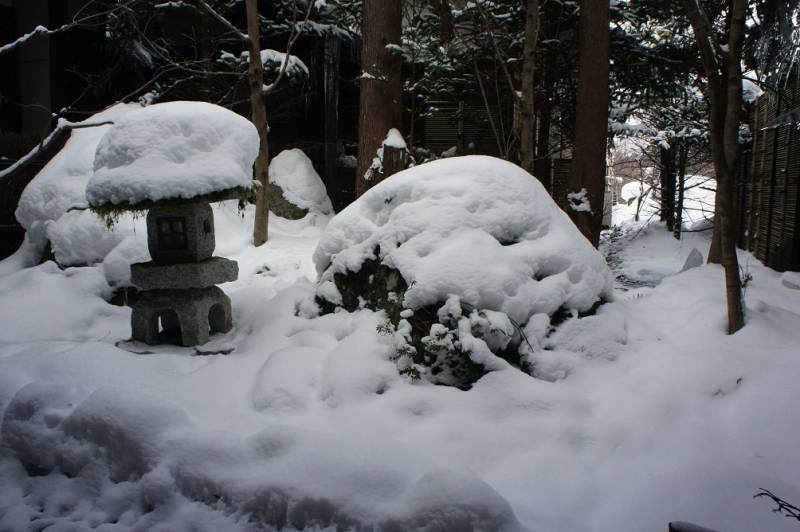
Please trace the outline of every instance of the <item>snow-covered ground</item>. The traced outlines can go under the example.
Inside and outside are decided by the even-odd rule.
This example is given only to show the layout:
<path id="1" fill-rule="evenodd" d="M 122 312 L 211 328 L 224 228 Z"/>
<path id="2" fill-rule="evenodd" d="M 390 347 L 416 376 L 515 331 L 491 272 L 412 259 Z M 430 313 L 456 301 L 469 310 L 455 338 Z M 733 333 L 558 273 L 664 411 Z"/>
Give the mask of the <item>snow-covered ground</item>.
<path id="1" fill-rule="evenodd" d="M 715 179 L 706 176 L 686 175 L 684 183 L 684 196 L 682 218 L 682 226 L 688 230 L 699 230 L 706 229 L 711 226 L 713 221 L 716 184 Z M 655 220 L 659 218 L 660 204 L 657 191 L 653 190 L 652 185 L 641 181 L 632 181 L 622 186 L 619 197 L 626 203 L 614 205 L 612 209 L 612 220 L 614 224 L 620 224 L 635 218 L 638 206 L 639 219 L 643 221 Z"/>
<path id="2" fill-rule="evenodd" d="M 109 233 L 88 211 L 63 213 L 86 186 L 96 133 L 83 144 L 72 141 L 57 163 L 76 171 L 64 173 L 55 166 L 33 181 L 17 214 L 30 215 L 29 226 L 51 241 L 62 264 L 94 264 L 61 268 L 52 261 L 30 267 L 36 241 L 0 265 L 0 530 L 186 531 L 328 529 L 565 531 L 586 532 L 664 530 L 671 520 L 689 521 L 722 531 L 793 530 L 797 527 L 751 495 L 764 487 L 791 501 L 800 501 L 800 428 L 794 420 L 800 393 L 794 382 L 800 369 L 800 292 L 795 276 L 780 276 L 742 252 L 741 263 L 751 277 L 746 290 L 747 326 L 733 337 L 724 335 L 724 278 L 720 267 L 702 266 L 678 274 L 693 247 L 706 253 L 708 232 L 686 233 L 679 243 L 658 224 L 622 222 L 602 246 L 617 278 L 614 299 L 593 316 L 568 320 L 533 352 L 537 379 L 507 364 L 481 378 L 469 391 L 410 380 L 397 374 L 391 337 L 377 332 L 385 316 L 367 309 L 319 316 L 315 300 L 317 276 L 312 256 L 330 218 L 322 206 L 301 220 L 270 219 L 270 241 L 260 249 L 251 246 L 252 208 L 240 216 L 235 201 L 214 205 L 218 254 L 239 261 L 239 280 L 222 286 L 233 300 L 234 330 L 199 348 L 133 346 L 129 342 L 131 309 L 107 303 L 115 288 L 127 284 L 130 262 L 147 260 L 145 220 L 128 216 Z M 311 176 L 304 158 L 285 151 L 286 176 Z M 326 207 L 315 185 L 301 192 Z M 499 255 L 481 251 L 480 261 L 497 262 Z"/>
<path id="3" fill-rule="evenodd" d="M 327 218 L 311 215 L 302 221 L 271 220 L 271 242 L 258 250 L 248 244 L 252 212 L 240 219 L 233 204 L 217 206 L 218 253 L 240 261 L 240 280 L 223 286 L 233 300 L 235 329 L 215 343 L 236 346 L 231 354 L 196 356 L 191 348 L 158 347 L 143 356 L 114 347 L 129 336 L 130 309 L 105 303 L 110 291 L 101 266 L 60 269 L 52 262 L 0 275 L 0 412 L 0 530 L 246 530 L 282 526 L 292 528 L 380 526 L 385 530 L 507 530 L 620 531 L 663 530 L 670 520 L 684 520 L 725 531 L 796 530 L 796 526 L 751 496 L 763 486 L 791 501 L 800 501 L 800 428 L 793 420 L 798 401 L 800 291 L 781 285 L 780 276 L 743 253 L 742 262 L 753 276 L 747 288 L 748 325 L 734 336 L 725 336 L 722 269 L 708 265 L 675 275 L 693 246 L 705 252 L 708 243 L 696 232 L 679 244 L 658 226 L 626 228 L 618 242 L 619 273 L 661 283 L 656 286 L 623 290 L 594 317 L 567 324 L 567 348 L 543 353 L 542 361 L 561 371 L 554 382 L 534 379 L 516 370 L 491 372 L 468 391 L 404 380 L 389 360 L 387 340 L 375 331 L 382 317 L 368 310 L 314 317 L 312 254 Z"/>

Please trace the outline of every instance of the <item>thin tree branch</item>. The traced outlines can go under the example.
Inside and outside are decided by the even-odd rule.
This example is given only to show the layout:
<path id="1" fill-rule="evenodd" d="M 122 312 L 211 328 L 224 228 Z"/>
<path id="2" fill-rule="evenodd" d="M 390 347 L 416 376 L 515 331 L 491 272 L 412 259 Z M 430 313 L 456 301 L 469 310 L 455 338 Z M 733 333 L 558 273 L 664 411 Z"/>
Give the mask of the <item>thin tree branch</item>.
<path id="1" fill-rule="evenodd" d="M 291 58 L 291 50 L 294 44 L 301 32 L 297 30 L 297 21 L 296 23 L 297 10 L 295 4 L 293 14 L 294 18 L 287 44 L 286 50 L 280 70 L 275 80 L 271 83 L 262 89 L 262 94 L 266 95 L 272 92 L 280 83 L 284 76 Z M 308 5 L 308 7 L 303 20 L 301 24 L 305 24 L 308 21 L 316 0 L 311 0 Z"/>
<path id="2" fill-rule="evenodd" d="M 31 163 L 44 151 L 60 139 L 63 134 L 74 129 L 93 127 L 104 125 L 113 124 L 112 121 L 74 123 L 61 119 L 54 130 L 37 145 L 25 155 L 10 166 L 0 172 L 0 183 L 10 176 L 26 167 Z"/>
<path id="3" fill-rule="evenodd" d="M 791 504 L 780 498 L 768 490 L 762 488 L 753 498 L 758 498 L 765 497 L 771 500 L 776 504 L 776 508 L 773 509 L 773 512 L 780 513 L 785 516 L 800 521 L 800 508 Z"/>
<path id="4" fill-rule="evenodd" d="M 684 7 L 695 35 L 695 40 L 697 44 L 706 73 L 709 79 L 709 86 L 714 98 L 719 98 L 716 93 L 719 79 L 721 75 L 714 44 L 712 40 L 713 33 L 711 29 L 707 14 L 700 7 L 697 0 L 683 0 Z"/>
<path id="5" fill-rule="evenodd" d="M 13 51 L 37 36 L 44 35 L 51 35 L 63 32 L 77 26 L 93 24 L 96 19 L 102 20 L 105 17 L 117 11 L 119 7 L 81 17 L 82 12 L 96 2 L 90 1 L 81 8 L 75 15 L 71 21 L 53 29 L 40 25 L 36 26 L 33 30 L 4 45 L 0 46 L 0 56 Z"/>
<path id="6" fill-rule="evenodd" d="M 214 18 L 226 27 L 240 39 L 246 43 L 249 43 L 249 37 L 227 19 L 221 15 L 203 0 L 197 0 L 199 5 L 205 10 Z"/>

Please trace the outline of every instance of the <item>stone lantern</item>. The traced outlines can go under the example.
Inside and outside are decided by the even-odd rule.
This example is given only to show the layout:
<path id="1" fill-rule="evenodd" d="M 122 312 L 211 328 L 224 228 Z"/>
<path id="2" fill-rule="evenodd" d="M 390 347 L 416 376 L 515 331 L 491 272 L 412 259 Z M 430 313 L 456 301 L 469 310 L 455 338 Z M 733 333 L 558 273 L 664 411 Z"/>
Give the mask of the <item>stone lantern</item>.
<path id="1" fill-rule="evenodd" d="M 148 247 L 153 261 L 131 265 L 131 283 L 144 292 L 134 305 L 131 319 L 133 339 L 147 344 L 172 343 L 187 346 L 199 345 L 207 342 L 210 333 L 227 332 L 232 328 L 231 300 L 216 284 L 237 280 L 239 267 L 236 262 L 225 258 L 212 256 L 215 245 L 213 211 L 208 203 L 187 203 L 173 206 L 157 207 L 150 210 L 147 216 Z"/>
<path id="2" fill-rule="evenodd" d="M 132 306 L 132 338 L 145 344 L 171 343 L 186 346 L 194 346 L 208 342 L 209 334 L 229 332 L 232 327 L 231 301 L 216 284 L 237 280 L 239 267 L 235 261 L 213 256 L 215 245 L 213 212 L 209 203 L 223 200 L 251 198 L 259 183 L 253 180 L 253 164 L 258 154 L 260 139 L 255 126 L 247 119 L 225 108 L 204 102 L 178 101 L 156 104 L 130 111 L 115 120 L 98 144 L 95 154 L 93 174 L 86 187 L 87 205 L 109 224 L 123 211 L 148 211 L 146 218 L 148 246 L 152 261 L 131 264 L 131 283 L 143 292 Z"/>

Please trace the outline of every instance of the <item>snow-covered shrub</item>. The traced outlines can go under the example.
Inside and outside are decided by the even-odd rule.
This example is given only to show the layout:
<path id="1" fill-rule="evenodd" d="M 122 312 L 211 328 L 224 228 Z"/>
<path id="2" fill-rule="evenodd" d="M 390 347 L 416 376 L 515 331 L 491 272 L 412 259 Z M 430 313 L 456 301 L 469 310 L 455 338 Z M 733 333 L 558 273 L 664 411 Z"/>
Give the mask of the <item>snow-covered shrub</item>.
<path id="1" fill-rule="evenodd" d="M 309 213 L 316 213 L 326 215 L 333 214 L 333 208 L 323 181 L 314 169 L 312 162 L 302 150 L 296 148 L 283 151 L 273 158 L 269 166 L 269 177 L 270 187 L 277 187 L 272 193 L 271 199 L 279 195 L 286 201 L 270 201 L 270 210 L 280 216 L 290 219 L 301 219 Z"/>
<path id="2" fill-rule="evenodd" d="M 532 317 L 537 324 L 546 319 L 540 334 L 547 335 L 552 317 L 564 313 L 584 313 L 611 295 L 611 276 L 604 260 L 552 200 L 542 185 L 532 176 L 511 163 L 485 156 L 465 156 L 436 161 L 410 168 L 376 185 L 333 219 L 327 227 L 313 256 L 319 276 L 317 295 L 323 310 L 368 308 L 384 310 L 388 321 L 379 332 L 391 335 L 400 372 L 466 389 L 486 372 L 512 364 L 527 366 L 519 345 L 539 341 L 523 332 Z"/>

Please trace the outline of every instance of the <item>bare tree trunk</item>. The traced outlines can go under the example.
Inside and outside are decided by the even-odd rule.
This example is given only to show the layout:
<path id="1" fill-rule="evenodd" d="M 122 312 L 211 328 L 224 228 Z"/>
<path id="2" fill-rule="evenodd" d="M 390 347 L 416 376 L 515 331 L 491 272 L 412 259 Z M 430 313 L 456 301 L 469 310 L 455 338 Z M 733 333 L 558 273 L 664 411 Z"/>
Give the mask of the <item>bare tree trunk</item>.
<path id="1" fill-rule="evenodd" d="M 661 187 L 660 212 L 660 220 L 666 222 L 667 230 L 671 232 L 674 226 L 675 200 L 675 151 L 673 145 L 668 148 L 661 148 L 660 157 L 660 183 Z"/>
<path id="2" fill-rule="evenodd" d="M 734 195 L 734 185 L 738 170 L 740 151 L 738 141 L 740 112 L 742 105 L 741 69 L 740 65 L 748 0 L 731 0 L 727 46 L 715 48 L 716 39 L 711 34 L 713 28 L 707 16 L 700 8 L 695 0 L 684 0 L 684 6 L 692 27 L 708 80 L 708 96 L 710 103 L 710 116 L 709 121 L 712 153 L 717 183 L 714 237 L 709 255 L 709 262 L 718 251 L 725 274 L 728 323 L 728 333 L 732 334 L 744 325 L 741 285 L 734 233 L 735 214 Z M 722 57 L 722 64 L 718 61 L 717 56 Z"/>
<path id="3" fill-rule="evenodd" d="M 729 39 L 729 47 L 725 63 L 725 97 L 723 146 L 725 163 L 725 171 L 722 188 L 718 185 L 717 193 L 722 195 L 721 216 L 722 229 L 721 234 L 722 264 L 725 270 L 725 276 L 728 313 L 728 333 L 732 334 L 742 328 L 744 324 L 741 284 L 735 237 L 735 184 L 738 174 L 740 154 L 739 135 L 740 115 L 742 107 L 742 83 L 741 58 L 748 0 L 732 0 Z"/>
<path id="4" fill-rule="evenodd" d="M 533 175 L 534 171 L 535 145 L 534 132 L 535 119 L 534 108 L 535 87 L 534 78 L 537 40 L 538 32 L 538 0 L 526 0 L 526 20 L 522 70 L 519 132 L 520 144 L 520 153 L 521 167 Z"/>
<path id="5" fill-rule="evenodd" d="M 584 235 L 594 246 L 598 245 L 602 221 L 605 185 L 605 162 L 608 131 L 609 79 L 609 2 L 605 0 L 583 0 L 581 4 L 578 84 L 576 101 L 577 108 L 572 170 L 567 187 L 568 193 L 580 195 L 584 189 L 589 209 L 578 210 L 573 206 L 567 210 L 571 218 Z"/>
<path id="6" fill-rule="evenodd" d="M 550 144 L 553 100 L 552 100 L 554 81 L 556 77 L 556 54 L 554 48 L 547 48 L 542 68 L 538 75 L 539 97 L 536 101 L 535 110 L 537 115 L 536 158 L 534 165 L 542 174 L 537 176 L 545 186 L 549 194 L 553 196 L 553 181 L 549 172 L 544 172 L 538 169 L 551 168 L 551 161 Z M 550 36 L 555 33 L 553 20 L 559 17 L 552 2 L 545 2 L 539 16 L 540 33 L 545 31 L 545 36 Z"/>
<path id="7" fill-rule="evenodd" d="M 674 238 L 681 239 L 685 190 L 685 179 L 687 159 L 687 148 L 685 142 L 680 142 L 679 149 L 678 174 L 678 180 L 677 184 L 678 188 L 678 198 L 675 204 L 675 211 L 673 231 Z"/>
<path id="8" fill-rule="evenodd" d="M 402 131 L 402 58 L 397 52 L 386 48 L 390 43 L 399 47 L 401 40 L 401 0 L 364 0 L 363 9 L 361 61 L 362 73 L 360 88 L 358 158 L 356 176 L 356 195 L 360 196 L 375 184 L 374 180 L 368 181 L 365 176 L 389 130 L 394 127 Z"/>
<path id="9" fill-rule="evenodd" d="M 261 185 L 256 197 L 256 207 L 253 237 L 254 245 L 259 246 L 265 243 L 268 238 L 268 217 L 269 209 L 267 192 L 268 186 L 268 126 L 266 108 L 262 94 L 263 82 L 263 68 L 260 55 L 259 17 L 258 13 L 257 0 L 246 0 L 246 10 L 248 34 L 249 64 L 248 75 L 251 109 L 251 120 L 258 130 L 260 141 L 259 153 L 255 162 L 255 176 Z"/>
<path id="10" fill-rule="evenodd" d="M 720 226 L 721 222 L 718 214 L 720 210 L 719 202 L 721 198 L 718 190 L 715 199 L 715 211 L 713 219 L 714 229 L 707 259 L 707 263 L 721 264 L 722 260 L 721 255 L 721 231 L 717 231 L 716 227 Z"/>

